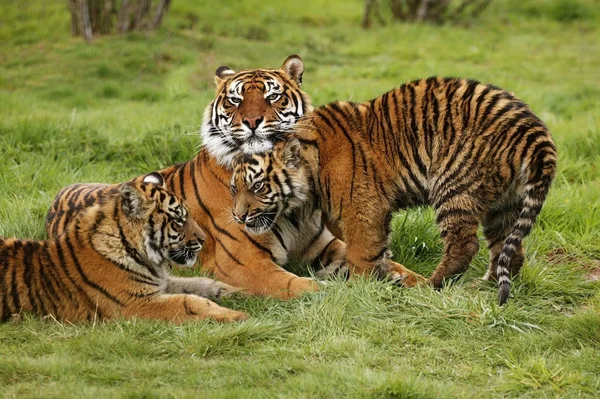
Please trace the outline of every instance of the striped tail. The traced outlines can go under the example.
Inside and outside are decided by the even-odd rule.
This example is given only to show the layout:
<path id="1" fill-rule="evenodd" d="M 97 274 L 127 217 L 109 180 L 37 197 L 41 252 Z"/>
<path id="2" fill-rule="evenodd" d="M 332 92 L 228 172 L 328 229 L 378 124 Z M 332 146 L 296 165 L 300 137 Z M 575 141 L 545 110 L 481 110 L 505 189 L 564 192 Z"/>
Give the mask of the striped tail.
<path id="1" fill-rule="evenodd" d="M 537 143 L 535 152 L 530 159 L 529 172 L 524 187 L 523 207 L 510 235 L 506 239 L 498 258 L 497 269 L 499 288 L 498 297 L 500 305 L 506 303 L 509 297 L 511 285 L 510 268 L 511 261 L 520 247 L 524 238 L 529 234 L 536 219 L 542 208 L 556 171 L 556 153 L 555 148 L 549 136 L 547 140 L 539 144 L 548 144 L 542 147 Z"/>

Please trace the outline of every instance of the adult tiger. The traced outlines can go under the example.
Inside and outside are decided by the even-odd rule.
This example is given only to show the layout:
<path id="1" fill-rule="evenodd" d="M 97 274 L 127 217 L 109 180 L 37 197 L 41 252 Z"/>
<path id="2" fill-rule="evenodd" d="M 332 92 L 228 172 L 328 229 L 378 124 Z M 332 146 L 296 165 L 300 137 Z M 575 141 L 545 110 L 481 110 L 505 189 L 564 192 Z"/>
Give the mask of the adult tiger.
<path id="1" fill-rule="evenodd" d="M 42 241 L 32 241 L 0 238 L 0 321 L 5 321 L 13 315 L 24 311 L 43 316 L 50 315 L 61 320 L 74 321 L 116 318 L 120 317 L 171 320 L 177 323 L 207 318 L 223 321 L 245 320 L 246 314 L 222 307 L 204 297 L 218 297 L 237 291 L 234 287 L 206 278 L 177 278 L 169 276 L 166 267 L 172 262 L 193 267 L 205 236 L 180 199 L 162 187 L 162 176 L 150 173 L 142 182 L 133 182 L 115 186 L 106 192 L 102 199 L 78 214 L 60 237 Z"/>
<path id="2" fill-rule="evenodd" d="M 231 162 L 236 153 L 268 150 L 290 130 L 297 120 L 312 110 L 309 97 L 300 89 L 304 67 L 301 57 L 293 55 L 287 58 L 279 70 L 258 69 L 235 72 L 224 66 L 217 68 L 215 77 L 216 98 L 207 106 L 201 131 L 204 147 L 192 160 L 160 171 L 169 189 L 186 200 L 194 218 L 208 235 L 200 256 L 201 267 L 211 272 L 220 280 L 242 288 L 249 293 L 289 298 L 304 292 L 318 289 L 315 280 L 294 275 L 279 267 L 293 260 L 310 261 L 337 269 L 344 256 L 345 245 L 337 239 L 322 225 L 320 210 L 289 217 L 281 230 L 270 231 L 260 236 L 250 236 L 231 219 L 229 186 Z M 68 186 L 56 197 L 45 220 L 49 237 L 58 236 L 80 211 L 95 203 L 107 186 L 85 185 Z"/>
<path id="3" fill-rule="evenodd" d="M 523 240 L 529 233 L 546 197 L 556 171 L 556 150 L 548 129 L 523 102 L 504 90 L 470 80 L 436 77 L 411 82 L 365 103 L 335 102 L 316 109 L 305 121 L 298 124 L 293 138 L 285 143 L 278 143 L 272 153 L 236 156 L 232 181 L 236 219 L 248 225 L 248 213 L 263 230 L 272 226 L 279 216 L 306 202 L 315 203 L 322 209 L 328 226 L 348 244 L 347 262 L 351 272 L 361 274 L 398 272 L 398 267 L 388 256 L 389 224 L 392 212 L 404 207 L 429 204 L 434 206 L 444 243 L 444 255 L 428 282 L 435 287 L 440 287 L 444 279 L 464 271 L 479 249 L 477 231 L 480 221 L 490 250 L 490 264 L 485 279 L 499 279 L 499 304 L 506 303 L 510 289 L 510 275 L 519 273 L 524 261 Z"/>

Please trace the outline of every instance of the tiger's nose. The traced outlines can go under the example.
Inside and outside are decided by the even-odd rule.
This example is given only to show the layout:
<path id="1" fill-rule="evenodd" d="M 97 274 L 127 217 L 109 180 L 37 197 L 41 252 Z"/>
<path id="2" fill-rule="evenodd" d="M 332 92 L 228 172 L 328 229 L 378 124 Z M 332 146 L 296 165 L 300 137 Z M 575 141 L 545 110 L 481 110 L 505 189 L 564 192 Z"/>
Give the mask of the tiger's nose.
<path id="1" fill-rule="evenodd" d="M 236 212 L 235 214 L 240 224 L 241 223 L 245 223 L 248 215 L 248 211 L 244 212 L 246 213 L 241 214 Z"/>
<path id="2" fill-rule="evenodd" d="M 199 245 L 202 246 L 204 244 L 205 240 L 205 236 L 199 235 L 200 234 L 195 234 L 195 238 Z"/>
<path id="3" fill-rule="evenodd" d="M 264 119 L 261 115 L 256 117 L 246 117 L 241 121 L 253 131 L 257 128 L 258 125 L 260 125 Z"/>

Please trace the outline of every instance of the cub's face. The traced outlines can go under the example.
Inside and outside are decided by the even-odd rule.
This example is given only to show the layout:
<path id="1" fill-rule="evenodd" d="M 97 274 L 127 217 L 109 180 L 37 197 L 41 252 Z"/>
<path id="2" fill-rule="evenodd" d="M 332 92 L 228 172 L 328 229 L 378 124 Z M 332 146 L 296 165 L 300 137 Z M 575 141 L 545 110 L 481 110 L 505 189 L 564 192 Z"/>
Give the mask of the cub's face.
<path id="1" fill-rule="evenodd" d="M 288 141 L 276 143 L 272 152 L 249 155 L 239 154 L 234 160 L 234 167 L 231 182 L 231 192 L 233 199 L 233 205 L 232 214 L 235 221 L 245 225 L 247 231 L 253 234 L 261 234 L 271 229 L 281 215 L 285 215 L 298 207 L 308 198 L 309 187 L 306 170 L 299 157 L 300 145 L 297 140 L 293 139 Z"/>
<path id="2" fill-rule="evenodd" d="M 205 234 L 190 214 L 188 209 L 182 200 L 166 189 L 161 175 L 156 172 L 146 176 L 142 182 L 125 183 L 120 191 L 123 198 L 123 209 L 127 217 L 132 221 L 131 226 L 137 226 L 143 230 L 142 234 L 144 249 L 147 258 L 156 264 L 162 264 L 166 262 L 174 262 L 180 265 L 191 267 L 196 263 L 198 254 L 206 238 Z"/>
<path id="3" fill-rule="evenodd" d="M 305 93 L 300 90 L 304 66 L 300 57 L 293 55 L 287 59 L 279 70 L 256 69 L 236 72 L 225 66 L 219 67 L 216 72 L 215 80 L 217 85 L 216 97 L 205 110 L 202 131 L 203 143 L 221 165 L 231 169 L 233 159 L 238 153 L 253 154 L 270 151 L 276 142 L 281 141 L 303 115 L 311 110 L 310 100 Z"/>

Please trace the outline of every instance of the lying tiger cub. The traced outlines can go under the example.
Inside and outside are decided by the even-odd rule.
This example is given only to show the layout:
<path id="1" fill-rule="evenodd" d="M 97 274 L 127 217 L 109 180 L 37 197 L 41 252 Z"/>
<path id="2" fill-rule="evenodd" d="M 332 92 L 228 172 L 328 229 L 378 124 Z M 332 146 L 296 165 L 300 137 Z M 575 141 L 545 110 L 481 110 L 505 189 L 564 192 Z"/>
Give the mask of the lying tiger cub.
<path id="1" fill-rule="evenodd" d="M 465 270 L 479 249 L 477 229 L 481 222 L 490 252 L 490 266 L 484 278 L 499 280 L 499 303 L 506 303 L 510 290 L 510 275 L 519 273 L 524 261 L 523 238 L 528 235 L 546 197 L 556 171 L 556 151 L 550 134 L 545 126 L 524 103 L 502 89 L 470 80 L 447 78 L 431 78 L 411 82 L 365 103 L 335 102 L 318 108 L 294 128 L 295 138 L 277 144 L 272 153 L 237 156 L 231 182 L 234 201 L 234 213 L 250 232 L 269 229 L 281 215 L 307 202 L 322 210 L 328 228 L 347 243 L 347 265 L 351 272 L 364 275 L 373 273 L 409 275 L 388 258 L 391 213 L 401 208 L 427 204 L 434 206 L 444 243 L 443 258 L 428 281 L 433 287 L 441 287 L 445 279 Z"/>
<path id="2" fill-rule="evenodd" d="M 175 196 L 163 187 L 164 182 L 158 173 L 148 175 L 140 182 L 131 182 L 117 186 L 100 201 L 80 214 L 61 236 L 47 241 L 34 241 L 0 238 L 0 322 L 24 311 L 43 316 L 50 315 L 60 320 L 75 321 L 115 318 L 119 317 L 170 320 L 176 323 L 207 318 L 223 321 L 244 320 L 247 316 L 243 313 L 222 307 L 203 297 L 220 297 L 235 292 L 237 288 L 206 278 L 177 278 L 169 275 L 165 268 L 172 262 L 193 267 L 205 238 L 204 232 L 188 214 L 186 206 Z"/>

